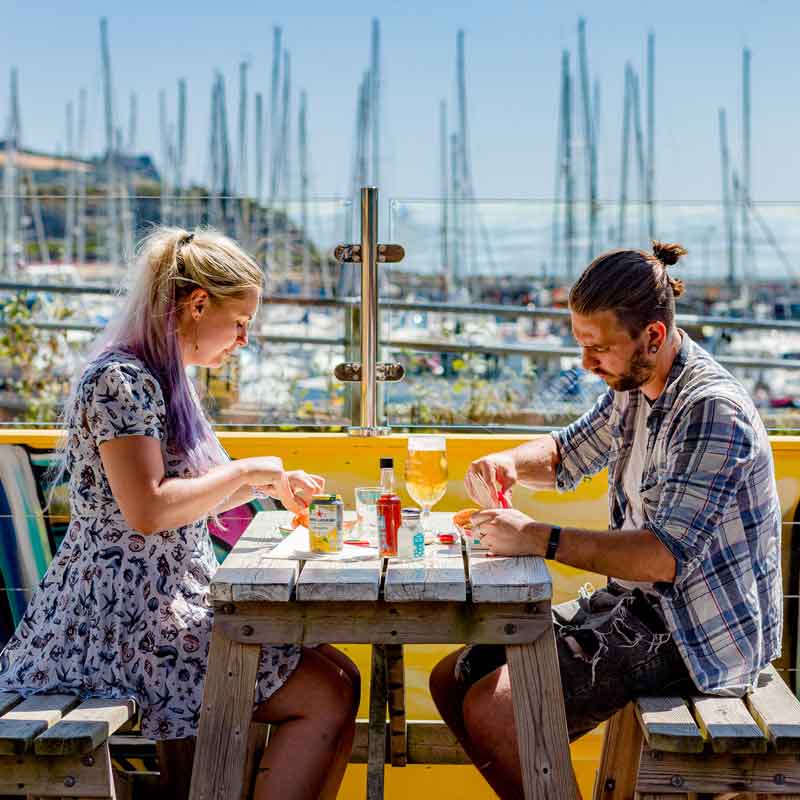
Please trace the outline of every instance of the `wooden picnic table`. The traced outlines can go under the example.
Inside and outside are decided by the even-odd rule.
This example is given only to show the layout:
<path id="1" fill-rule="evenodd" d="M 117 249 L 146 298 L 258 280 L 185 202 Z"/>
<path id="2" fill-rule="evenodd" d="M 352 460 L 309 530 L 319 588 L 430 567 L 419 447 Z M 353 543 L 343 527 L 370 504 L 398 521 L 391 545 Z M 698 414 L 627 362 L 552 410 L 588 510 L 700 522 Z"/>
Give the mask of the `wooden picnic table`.
<path id="1" fill-rule="evenodd" d="M 495 558 L 454 545 L 428 545 L 424 562 L 377 558 L 353 562 L 293 561 L 271 557 L 271 551 L 280 540 L 277 527 L 289 524 L 291 513 L 271 511 L 257 514 L 212 581 L 211 592 L 215 616 L 191 789 L 191 800 L 228 800 L 241 797 L 248 755 L 248 737 L 261 644 L 372 643 L 367 798 L 382 798 L 387 737 L 393 764 L 404 765 L 407 747 L 402 650 L 404 644 L 492 643 L 506 645 L 526 799 L 573 800 L 575 792 L 551 613 L 552 582 L 543 558 Z M 453 531 L 450 513 L 433 513 L 430 521 L 435 531 Z M 390 736 L 385 735 L 388 703 Z"/>

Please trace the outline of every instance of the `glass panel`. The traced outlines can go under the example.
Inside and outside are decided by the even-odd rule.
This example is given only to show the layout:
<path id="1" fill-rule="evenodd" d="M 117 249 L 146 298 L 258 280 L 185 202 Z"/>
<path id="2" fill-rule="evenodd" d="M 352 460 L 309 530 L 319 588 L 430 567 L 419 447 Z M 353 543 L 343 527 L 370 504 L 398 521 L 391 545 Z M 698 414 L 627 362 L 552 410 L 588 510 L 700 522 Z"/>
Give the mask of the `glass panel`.
<path id="1" fill-rule="evenodd" d="M 264 266 L 268 277 L 265 300 L 251 327 L 250 343 L 218 370 L 195 370 L 213 421 L 220 426 L 304 425 L 340 426 L 350 423 L 350 398 L 346 387 L 333 378 L 333 366 L 345 360 L 345 326 L 349 305 L 331 303 L 353 276 L 333 259 L 333 250 L 352 230 L 352 202 L 340 198 L 277 202 L 272 208 L 234 198 L 195 196 L 163 199 L 156 195 L 106 197 L 93 192 L 84 196 L 0 196 L 0 353 L 0 422 L 52 425 L 73 376 L 80 370 L 87 346 L 120 305 L 119 293 L 132 275 L 131 256 L 136 242 L 159 220 L 186 227 L 211 225 L 235 237 Z"/>
<path id="2" fill-rule="evenodd" d="M 547 430 L 577 418 L 606 387 L 604 383 L 581 368 L 579 354 L 569 327 L 568 289 L 593 256 L 614 246 L 649 247 L 647 232 L 649 209 L 641 204 L 601 204 L 592 223 L 586 203 L 568 205 L 526 200 L 479 200 L 464 202 L 393 200 L 389 203 L 390 239 L 405 246 L 406 260 L 383 271 L 383 359 L 399 359 L 407 369 L 405 382 L 384 387 L 385 415 L 392 426 L 464 426 L 491 430 L 498 425 Z M 715 204 L 660 204 L 653 209 L 658 239 L 681 242 L 690 252 L 672 272 L 686 282 L 686 294 L 677 301 L 679 324 L 724 364 L 748 387 L 770 429 L 786 431 L 800 429 L 800 262 L 796 258 L 800 236 L 800 204 L 755 204 L 731 209 L 730 215 Z"/>

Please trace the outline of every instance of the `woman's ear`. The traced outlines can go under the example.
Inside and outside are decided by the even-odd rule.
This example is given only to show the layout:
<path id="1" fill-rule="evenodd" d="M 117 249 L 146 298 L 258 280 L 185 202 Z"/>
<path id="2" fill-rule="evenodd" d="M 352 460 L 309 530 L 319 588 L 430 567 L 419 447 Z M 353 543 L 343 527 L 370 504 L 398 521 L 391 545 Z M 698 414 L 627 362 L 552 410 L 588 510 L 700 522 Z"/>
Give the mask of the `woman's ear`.
<path id="1" fill-rule="evenodd" d="M 209 297 L 205 289 L 197 288 L 191 294 L 189 300 L 189 306 L 191 315 L 194 320 L 199 320 L 207 306 Z"/>

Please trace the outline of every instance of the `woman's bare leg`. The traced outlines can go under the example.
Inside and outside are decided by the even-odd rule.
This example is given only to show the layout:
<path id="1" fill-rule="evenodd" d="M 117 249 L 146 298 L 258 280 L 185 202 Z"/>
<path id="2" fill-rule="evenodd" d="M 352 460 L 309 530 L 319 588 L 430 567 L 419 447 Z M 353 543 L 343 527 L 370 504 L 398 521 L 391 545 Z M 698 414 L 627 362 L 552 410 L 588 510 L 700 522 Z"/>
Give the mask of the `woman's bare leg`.
<path id="1" fill-rule="evenodd" d="M 351 719 L 340 735 L 339 742 L 322 789 L 320 793 L 320 800 L 335 800 L 346 770 L 352 751 L 356 728 L 356 718 L 360 701 L 360 694 L 361 680 L 359 670 L 352 660 L 344 653 L 327 644 L 316 648 L 317 652 L 329 660 L 337 667 L 342 670 L 349 679 L 353 690 L 353 703 L 351 709 Z"/>
<path id="2" fill-rule="evenodd" d="M 319 797 L 328 782 L 328 775 L 341 738 L 352 720 L 353 688 L 350 678 L 330 660 L 314 649 L 304 649 L 299 665 L 281 688 L 257 708 L 253 718 L 259 722 L 280 723 L 271 736 L 261 761 L 253 795 L 260 800 L 311 800 Z"/>

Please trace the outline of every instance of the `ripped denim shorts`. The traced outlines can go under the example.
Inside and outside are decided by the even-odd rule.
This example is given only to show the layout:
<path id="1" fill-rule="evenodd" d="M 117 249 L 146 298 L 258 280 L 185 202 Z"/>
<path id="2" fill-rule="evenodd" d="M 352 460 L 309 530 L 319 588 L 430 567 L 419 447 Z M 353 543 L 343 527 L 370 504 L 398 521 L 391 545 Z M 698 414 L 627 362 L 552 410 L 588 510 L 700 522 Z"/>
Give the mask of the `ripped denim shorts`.
<path id="1" fill-rule="evenodd" d="M 554 606 L 552 611 L 570 741 L 587 733 L 635 698 L 652 694 L 690 694 L 697 691 L 683 660 L 666 626 L 657 598 L 647 595 L 637 588 L 629 590 L 610 582 L 608 586 L 569 602 Z M 455 668 L 457 681 L 470 686 L 505 664 L 505 648 L 501 645 L 471 645 L 462 651 Z"/>

